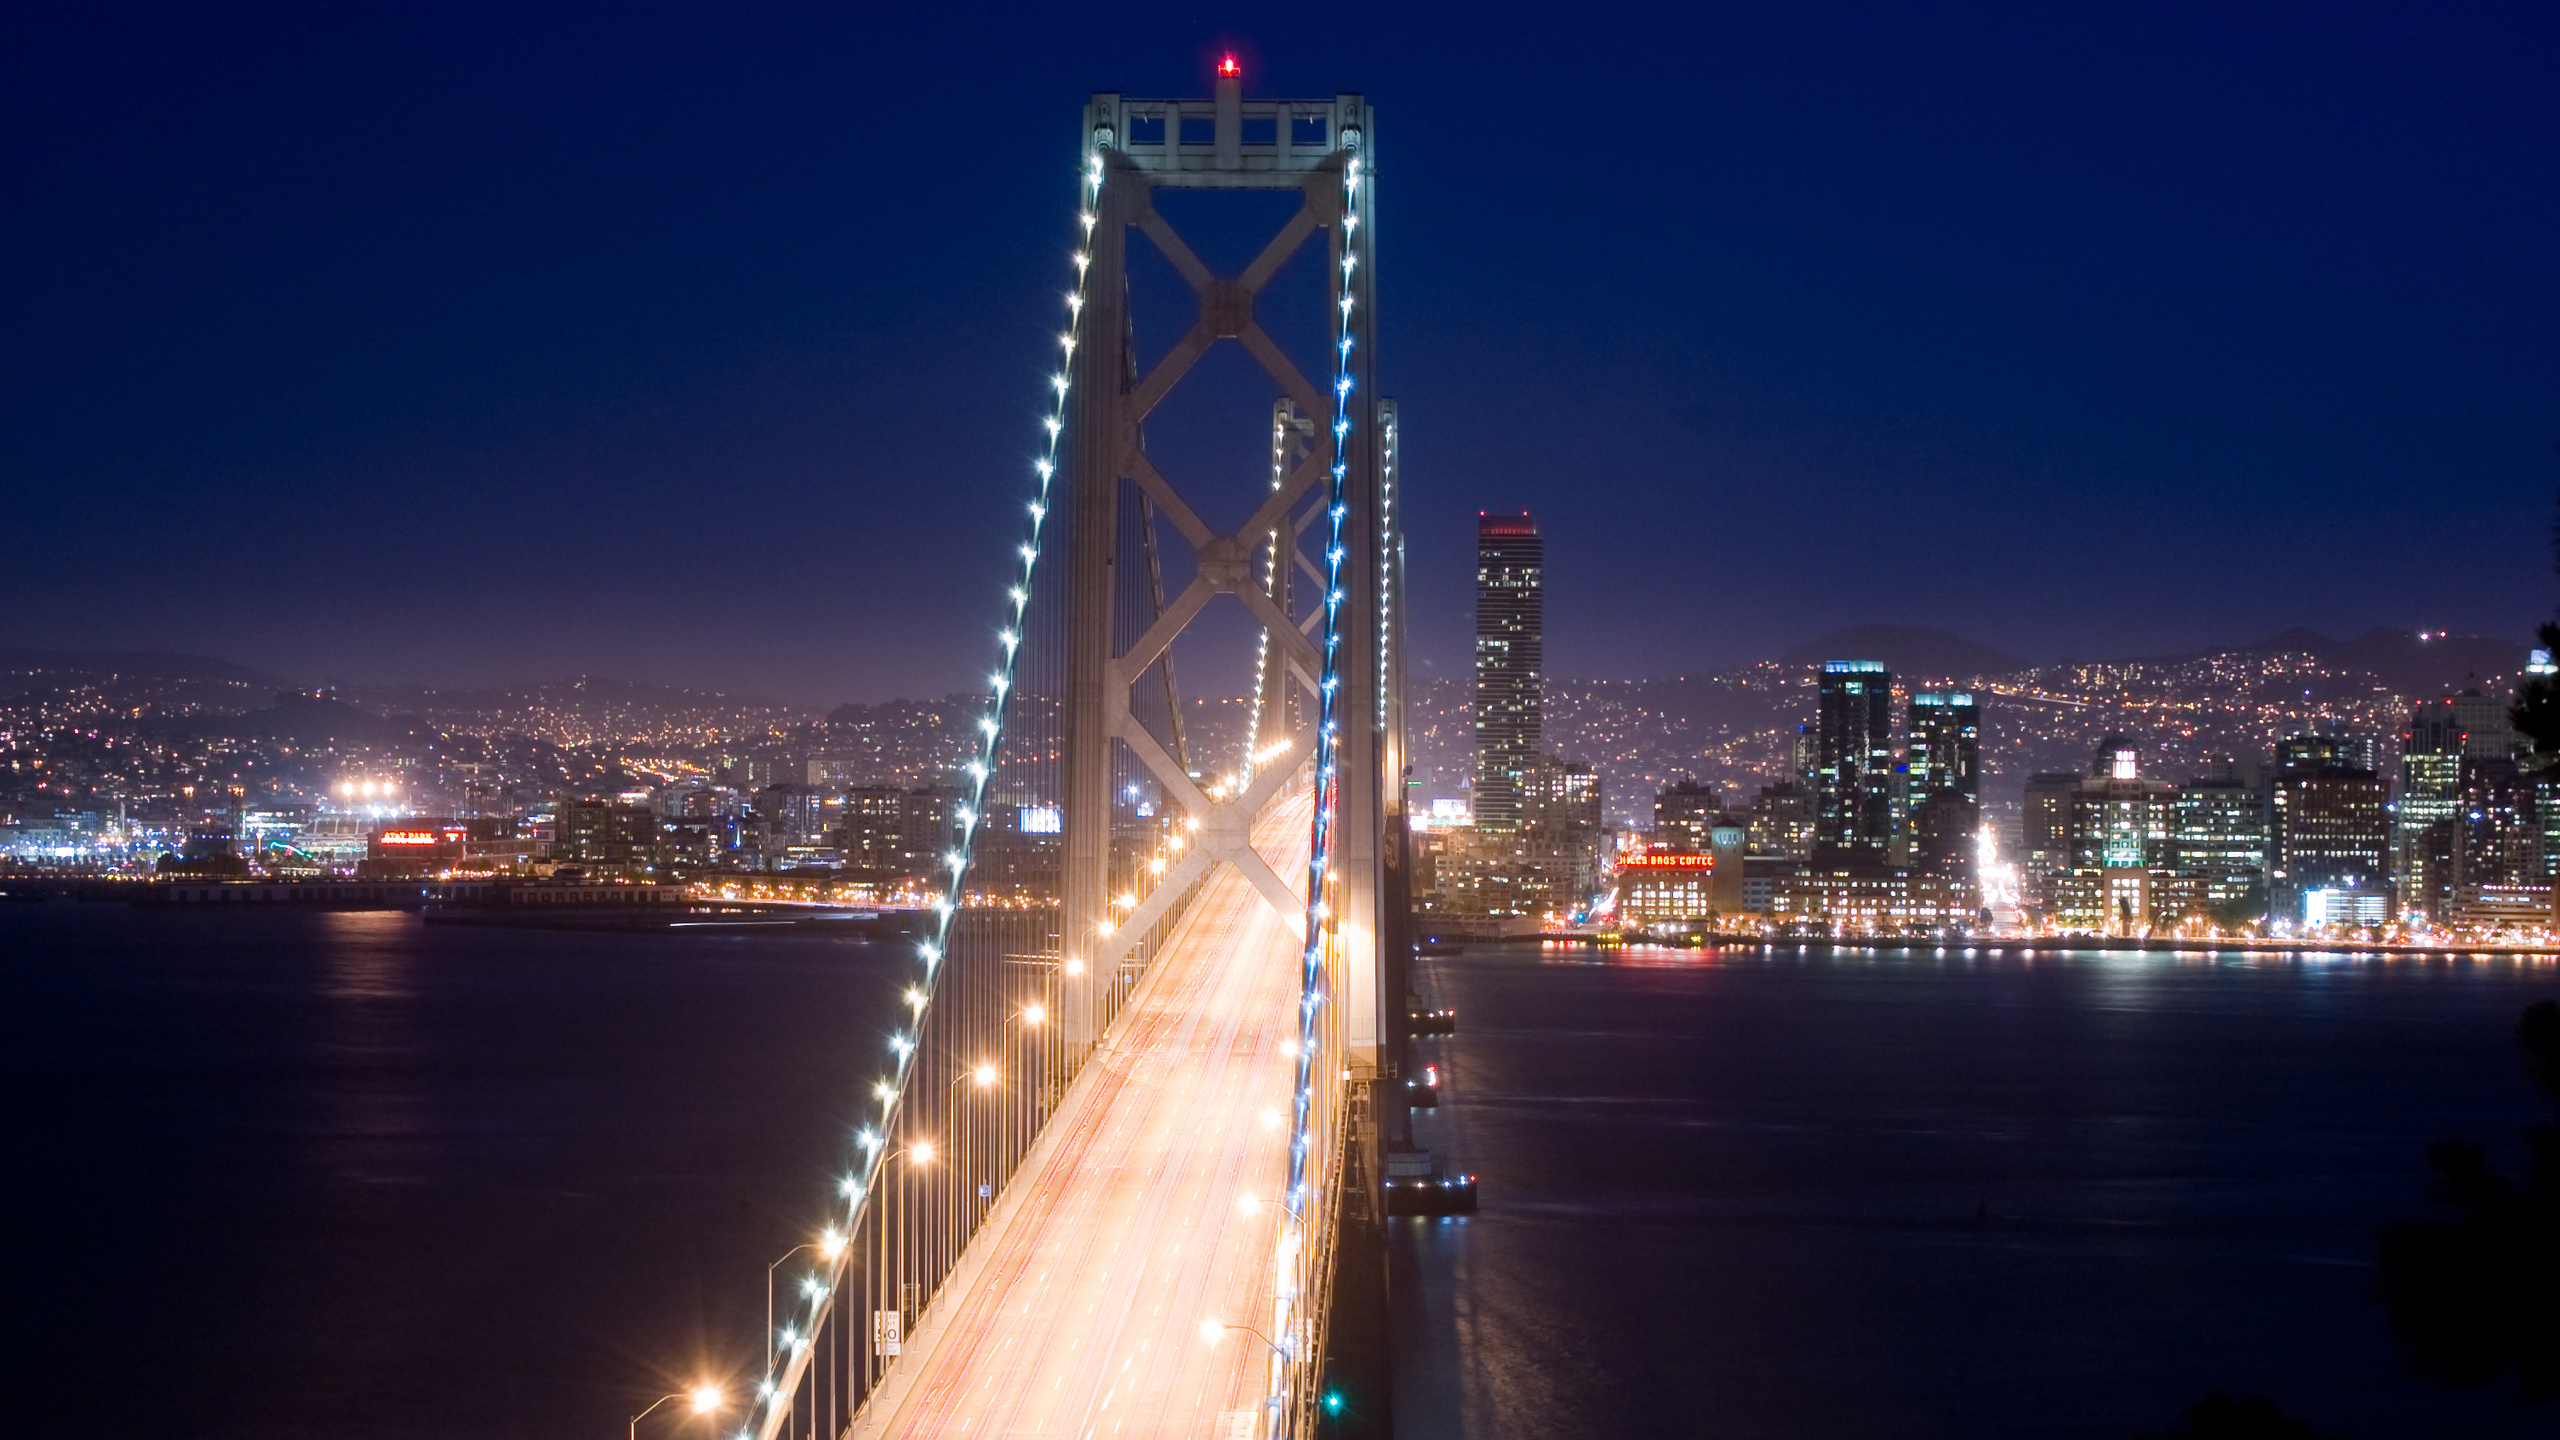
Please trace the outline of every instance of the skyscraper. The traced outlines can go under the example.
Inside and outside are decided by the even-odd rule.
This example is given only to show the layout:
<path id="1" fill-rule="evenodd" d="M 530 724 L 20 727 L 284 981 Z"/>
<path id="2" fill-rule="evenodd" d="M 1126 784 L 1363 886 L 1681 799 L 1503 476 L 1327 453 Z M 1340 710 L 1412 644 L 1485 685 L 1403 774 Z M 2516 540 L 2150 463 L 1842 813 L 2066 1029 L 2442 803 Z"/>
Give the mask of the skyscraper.
<path id="1" fill-rule="evenodd" d="M 1952 793 L 1968 803 L 1980 803 L 1980 738 L 1978 705 L 1971 692 L 1921 692 L 1911 696 L 1908 762 L 1913 809 L 1939 794 Z"/>
<path id="2" fill-rule="evenodd" d="M 2451 698 L 2415 702 L 2401 737 L 2401 782 L 2394 812 L 2392 870 L 2401 909 L 2440 914 L 2452 878 L 2449 865 L 2429 865 L 2430 829 L 2451 823 L 2459 810 L 2465 743 L 2464 726 Z"/>
<path id="3" fill-rule="evenodd" d="M 1913 868 L 1949 878 L 1968 879 L 1973 876 L 1980 816 L 1980 712 L 1970 692 L 1920 692 L 1911 696 L 1905 766 L 1908 788 L 1906 815 L 1911 836 Z"/>
<path id="4" fill-rule="evenodd" d="M 1894 835 L 1896 766 L 1893 748 L 1891 675 L 1880 661 L 1826 661 L 1820 679 L 1815 741 L 1815 862 L 1817 866 L 1882 866 L 1887 862 Z"/>
<path id="5" fill-rule="evenodd" d="M 1518 830 L 1524 819 L 1519 776 L 1539 755 L 1542 743 L 1541 677 L 1543 638 L 1543 545 L 1535 520 L 1525 512 L 1517 515 L 1479 515 L 1474 712 L 1477 755 L 1474 810 L 1479 829 Z"/>
<path id="6" fill-rule="evenodd" d="M 2372 745 L 2368 737 L 2327 734 L 2285 736 L 2278 744 L 2278 772 L 2271 792 L 2269 831 L 2269 884 L 2272 915 L 2315 928 L 2336 924 L 2379 925 L 2389 917 L 2388 867 L 2391 838 L 2386 812 L 2387 786 L 2369 768 Z"/>

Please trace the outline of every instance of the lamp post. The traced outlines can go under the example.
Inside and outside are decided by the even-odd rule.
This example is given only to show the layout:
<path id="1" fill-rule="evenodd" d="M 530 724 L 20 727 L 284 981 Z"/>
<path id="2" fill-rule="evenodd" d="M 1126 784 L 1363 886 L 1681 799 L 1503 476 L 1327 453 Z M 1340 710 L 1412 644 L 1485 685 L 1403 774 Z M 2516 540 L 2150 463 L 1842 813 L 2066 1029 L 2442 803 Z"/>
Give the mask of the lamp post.
<path id="1" fill-rule="evenodd" d="M 779 1266 L 798 1254 L 813 1249 L 819 1251 L 823 1258 L 832 1261 L 845 1249 L 845 1239 L 830 1227 L 819 1240 L 795 1246 L 768 1266 L 766 1343 L 767 1349 L 765 1373 L 770 1376 L 774 1362 L 774 1277 Z"/>
<path id="2" fill-rule="evenodd" d="M 1016 1095 L 1005 1111 L 1006 1122 L 1001 1139 L 1008 1153 L 1008 1161 L 1015 1159 L 1030 1126 L 1030 1118 L 1023 1113 L 1026 1106 L 1037 1104 L 1028 1081 L 1035 1069 L 1025 1060 L 1020 1041 L 1049 1018 L 1046 1005 L 1030 1001 L 1008 1017 L 1000 1029 L 1000 1042 L 1005 1040 L 1004 1032 L 1019 1022 L 1024 1033 L 1010 1043 L 1014 1074 L 1017 1078 Z M 1038 1073 L 1046 1075 L 1046 1065 L 1038 1067 Z"/>
<path id="3" fill-rule="evenodd" d="M 892 1302 L 900 1316 L 903 1340 L 903 1306 L 900 1292 L 906 1263 L 906 1209 L 903 1186 L 894 1192 L 882 1194 L 888 1166 L 901 1158 L 911 1158 L 914 1163 L 931 1163 L 935 1147 L 930 1140 L 920 1140 L 885 1154 L 874 1168 L 872 1226 L 878 1241 L 878 1260 L 873 1277 L 878 1289 L 878 1298 Z M 890 1207 L 894 1202 L 896 1233 L 893 1241 Z M 876 1299 L 872 1308 L 876 1315 L 879 1306 Z M 875 1351 L 873 1359 L 882 1359 Z"/>
<path id="4" fill-rule="evenodd" d="M 660 1397 L 630 1419 L 629 1434 L 630 1440 L 636 1440 L 639 1421 L 670 1400 L 687 1400 L 696 1415 L 706 1415 L 720 1408 L 723 1402 L 723 1396 L 719 1386 L 704 1383 L 688 1391 L 674 1392 Z"/>

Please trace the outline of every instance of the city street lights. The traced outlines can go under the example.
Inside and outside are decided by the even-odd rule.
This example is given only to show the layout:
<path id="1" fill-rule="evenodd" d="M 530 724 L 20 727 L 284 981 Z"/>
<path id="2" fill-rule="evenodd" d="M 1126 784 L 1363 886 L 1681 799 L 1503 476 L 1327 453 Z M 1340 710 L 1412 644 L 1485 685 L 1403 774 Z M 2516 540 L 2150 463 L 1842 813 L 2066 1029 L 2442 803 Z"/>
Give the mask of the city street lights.
<path id="1" fill-rule="evenodd" d="M 698 1415 L 707 1415 L 720 1408 L 725 1401 L 719 1386 L 703 1383 L 690 1390 L 664 1395 L 630 1418 L 629 1440 L 637 1440 L 639 1421 L 670 1400 L 684 1400 L 689 1402 L 694 1413 Z"/>

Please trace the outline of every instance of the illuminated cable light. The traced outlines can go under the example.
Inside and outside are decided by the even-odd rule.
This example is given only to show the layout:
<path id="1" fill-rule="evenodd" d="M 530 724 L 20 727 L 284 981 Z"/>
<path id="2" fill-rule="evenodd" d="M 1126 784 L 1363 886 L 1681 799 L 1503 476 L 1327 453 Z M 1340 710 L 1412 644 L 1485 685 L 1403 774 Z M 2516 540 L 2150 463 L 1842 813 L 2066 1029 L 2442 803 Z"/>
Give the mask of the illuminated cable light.
<path id="1" fill-rule="evenodd" d="M 989 679 L 995 705 L 980 721 L 986 742 L 984 755 L 963 765 L 981 800 L 1000 746 L 1005 702 L 1010 689 L 1010 669 L 1020 638 L 1010 628 L 1000 635 L 1006 665 Z M 1050 452 L 1034 462 L 1042 490 L 1029 504 L 1034 542 L 1045 518 L 1044 498 L 1055 473 L 1071 376 L 1062 373 L 1051 380 L 1058 402 L 1057 412 L 1042 418 Z M 958 811 L 963 844 L 948 855 L 949 880 L 930 904 L 945 935 L 960 900 L 969 862 L 968 845 L 977 817 L 973 808 Z M 1091 256 L 1080 249 L 1073 254 L 1079 284 L 1066 295 L 1072 329 L 1060 337 L 1062 351 L 1072 359 L 1084 299 L 1083 286 Z M 1085 181 L 1091 195 L 1079 213 L 1086 234 L 1094 228 L 1104 170 L 1100 154 L 1088 152 Z M 1019 546 L 1024 578 L 1005 592 L 1017 617 L 1027 609 L 1030 579 L 1039 558 L 1036 542 Z M 927 984 L 909 990 L 919 1026 L 932 998 L 931 977 L 941 950 L 931 943 L 918 948 L 927 971 Z M 848 1227 L 858 1219 L 866 1191 L 858 1176 L 846 1176 L 838 1188 L 849 1204 Z M 887 1139 L 881 1130 L 866 1126 L 857 1137 L 864 1151 L 879 1165 Z M 874 1088 L 885 1109 L 893 1113 L 899 1092 L 897 1084 L 885 1079 Z M 915 1043 L 902 1033 L 892 1037 L 891 1047 L 899 1053 L 902 1077 Z M 801 1336 L 787 1346 L 798 1363 L 805 1363 L 813 1336 Z M 907 1151 L 919 1163 L 931 1160 L 932 1143 L 918 1140 Z M 1034 1005 L 1022 1013 L 1026 1023 L 1037 1025 L 1046 1013 Z M 980 1084 L 992 1083 L 992 1067 L 980 1067 Z M 1070 976 L 1082 972 L 1081 963 L 1070 961 L 1064 967 Z M 766 1383 L 769 1396 L 782 1393 L 769 1378 Z M 1107 143 L 1107 136 L 1096 135 L 1096 145 Z"/>

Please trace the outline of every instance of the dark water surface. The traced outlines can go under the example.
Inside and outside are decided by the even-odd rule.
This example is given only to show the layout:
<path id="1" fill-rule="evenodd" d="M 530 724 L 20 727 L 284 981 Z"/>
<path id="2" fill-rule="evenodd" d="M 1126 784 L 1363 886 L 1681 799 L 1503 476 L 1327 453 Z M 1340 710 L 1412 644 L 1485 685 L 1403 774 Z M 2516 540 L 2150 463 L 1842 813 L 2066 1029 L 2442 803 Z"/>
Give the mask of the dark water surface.
<path id="1" fill-rule="evenodd" d="M 2526 1000 L 2560 992 L 2560 973 L 2506 963 L 2197 963 L 2144 955 L 1969 963 L 1958 957 L 1624 956 L 1606 965 L 1518 950 L 1429 961 L 1430 983 L 1462 1009 L 1463 1035 L 1432 1044 L 1449 1078 L 1426 1141 L 1485 1177 L 1484 1213 L 1467 1223 L 1404 1222 L 1398 1410 L 1404 1437 L 2114 1437 L 2160 1425 L 2213 1386 L 2262 1391 L 2338 1431 L 2362 1437 L 2523 1434 L 2495 1403 L 2443 1401 L 2403 1378 L 2366 1286 L 2373 1224 L 2418 1206 L 2423 1143 L 2449 1133 L 2511 1143 L 2534 1113 L 2506 1034 Z M 764 1264 L 807 1236 L 842 1158 L 894 1004 L 895 960 L 864 945 L 793 935 L 608 935 L 428 926 L 405 914 L 197 913 L 54 904 L 0 908 L 0 1072 L 4 1072 L 11 1433 L 163 1437 L 607 1437 L 664 1388 L 753 1371 Z"/>
<path id="2" fill-rule="evenodd" d="M 11 1398 L 0 1404 L 9 1433 L 226 1440 L 230 1437 L 621 1437 L 633 1409 L 698 1375 L 751 1377 L 763 1341 L 762 1267 L 814 1228 L 877 1052 L 897 963 L 863 944 L 794 936 L 610 935 L 431 926 L 402 913 L 219 913 L 60 904 L 0 906 L 0 1056 L 6 1097 Z"/>
<path id="3" fill-rule="evenodd" d="M 2267 1394 L 2331 1432 L 2364 1437 L 2549 1434 L 2493 1401 L 2443 1397 L 2403 1377 L 2381 1312 L 2367 1297 L 2374 1226 L 2423 1209 L 2425 1142 L 2444 1135 L 2475 1136 L 2512 1167 L 2518 1129 L 2538 1117 L 2509 1035 L 2524 1004 L 2560 994 L 2560 973 L 2546 963 L 2200 959 L 2128 954 L 1993 960 L 1930 952 L 1878 956 L 1634 951 L 1606 959 L 1522 947 L 1424 961 L 1427 984 L 1460 1009 L 1461 1035 L 1422 1044 L 1445 1074 L 1443 1106 L 1417 1122 L 1424 1143 L 1482 1177 L 1482 1214 L 1466 1221 L 1399 1221 L 1396 1408 L 1402 1440 L 1448 1437 L 2118 1437 L 2168 1426 L 2214 1387 Z"/>

